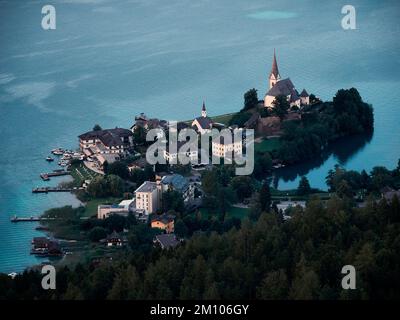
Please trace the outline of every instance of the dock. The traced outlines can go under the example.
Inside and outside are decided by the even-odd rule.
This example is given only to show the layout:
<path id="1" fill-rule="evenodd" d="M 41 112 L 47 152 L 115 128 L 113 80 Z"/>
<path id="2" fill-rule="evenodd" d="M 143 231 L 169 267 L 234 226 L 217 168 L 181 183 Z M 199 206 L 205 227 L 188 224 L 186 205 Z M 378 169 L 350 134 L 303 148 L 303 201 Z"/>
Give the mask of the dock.
<path id="1" fill-rule="evenodd" d="M 55 218 L 48 218 L 36 216 L 26 217 L 20 217 L 15 216 L 9 220 L 14 223 L 21 222 L 33 222 L 48 221 L 55 220 Z"/>
<path id="2" fill-rule="evenodd" d="M 60 169 L 62 170 L 58 169 L 52 172 L 46 173 L 41 173 L 40 175 L 41 179 L 45 181 L 49 181 L 51 177 L 53 177 L 69 175 L 71 174 L 71 171 Z"/>
<path id="3" fill-rule="evenodd" d="M 70 192 L 82 189 L 84 188 L 72 188 L 54 187 L 38 187 L 33 189 L 32 188 L 32 193 L 42 193 L 59 192 Z"/>

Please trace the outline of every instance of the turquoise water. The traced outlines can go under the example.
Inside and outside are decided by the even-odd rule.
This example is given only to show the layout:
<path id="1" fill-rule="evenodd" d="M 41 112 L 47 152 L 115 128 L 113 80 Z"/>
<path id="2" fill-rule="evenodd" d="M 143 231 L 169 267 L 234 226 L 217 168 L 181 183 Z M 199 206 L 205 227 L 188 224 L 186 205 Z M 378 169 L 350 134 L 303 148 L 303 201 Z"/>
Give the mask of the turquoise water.
<path id="1" fill-rule="evenodd" d="M 288 19 L 297 17 L 297 15 L 295 12 L 279 11 L 261 11 L 259 12 L 251 13 L 247 15 L 249 18 L 265 20 L 271 20 Z"/>
<path id="2" fill-rule="evenodd" d="M 32 187 L 46 184 L 40 181 L 39 174 L 56 166 L 43 161 L 50 149 L 59 146 L 72 148 L 77 146 L 77 135 L 99 123 L 104 127 L 131 126 L 135 114 L 141 112 L 168 119 L 189 119 L 199 114 L 204 99 L 210 115 L 237 111 L 241 106 L 244 92 L 251 87 L 258 88 L 260 97 L 265 93 L 274 47 L 277 51 L 280 73 L 285 77 L 289 76 L 300 91 L 303 87 L 325 99 L 331 98 L 338 88 L 356 86 L 366 101 L 375 105 L 376 130 L 371 140 L 365 143 L 350 140 L 346 147 L 357 146 L 355 153 L 335 151 L 321 161 L 317 160 L 285 171 L 277 183 L 280 188 L 289 188 L 298 184 L 298 173 L 307 174 L 313 186 L 325 188 L 324 177 L 337 161 L 351 169 L 369 169 L 376 165 L 384 165 L 393 168 L 400 156 L 399 111 L 398 101 L 400 64 L 399 59 L 400 12 L 398 1 L 351 1 L 357 11 L 357 30 L 345 31 L 340 26 L 342 1 L 312 1 L 220 0 L 215 1 L 153 0 L 119 1 L 103 0 L 60 0 L 51 2 L 57 9 L 57 29 L 52 31 L 41 30 L 41 8 L 47 1 L 0 1 L 0 145 L 2 152 L 0 159 L 0 272 L 19 271 L 38 260 L 28 254 L 31 237 L 38 234 L 33 224 L 10 224 L 11 215 L 32 215 L 52 207 L 67 204 L 79 204 L 70 194 L 31 195 Z"/>

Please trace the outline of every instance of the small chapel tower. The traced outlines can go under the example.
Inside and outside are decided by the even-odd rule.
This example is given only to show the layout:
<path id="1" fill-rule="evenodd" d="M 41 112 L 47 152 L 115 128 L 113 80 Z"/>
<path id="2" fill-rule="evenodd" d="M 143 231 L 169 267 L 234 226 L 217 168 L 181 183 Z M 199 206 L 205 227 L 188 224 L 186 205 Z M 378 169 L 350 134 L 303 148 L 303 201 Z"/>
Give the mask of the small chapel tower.
<path id="1" fill-rule="evenodd" d="M 275 50 L 274 48 L 274 54 L 272 66 L 271 72 L 269 76 L 269 89 L 271 89 L 281 78 L 281 77 L 279 73 L 276 57 Z"/>
<path id="2" fill-rule="evenodd" d="M 207 117 L 207 113 L 205 105 L 205 102 L 203 101 L 202 109 L 201 113 L 202 117 L 205 117 L 203 118 Z"/>

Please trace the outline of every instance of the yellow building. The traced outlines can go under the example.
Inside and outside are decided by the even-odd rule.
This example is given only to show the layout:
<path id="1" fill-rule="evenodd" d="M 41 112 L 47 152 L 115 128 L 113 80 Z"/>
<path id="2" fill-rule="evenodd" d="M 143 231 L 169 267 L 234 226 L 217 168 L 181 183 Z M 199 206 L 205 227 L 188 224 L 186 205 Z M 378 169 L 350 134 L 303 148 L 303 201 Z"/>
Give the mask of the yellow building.
<path id="1" fill-rule="evenodd" d="M 151 223 L 151 227 L 153 228 L 157 228 L 163 230 L 167 233 L 173 233 L 174 231 L 174 216 L 170 215 L 162 214 L 164 215 L 157 216 L 152 219 Z"/>

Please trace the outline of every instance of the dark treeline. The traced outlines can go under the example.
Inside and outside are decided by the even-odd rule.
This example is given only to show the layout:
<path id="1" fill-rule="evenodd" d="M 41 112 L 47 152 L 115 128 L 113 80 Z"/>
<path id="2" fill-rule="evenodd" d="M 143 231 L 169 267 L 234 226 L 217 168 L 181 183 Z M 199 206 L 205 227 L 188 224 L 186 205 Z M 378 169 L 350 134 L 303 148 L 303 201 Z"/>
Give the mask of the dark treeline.
<path id="1" fill-rule="evenodd" d="M 282 137 L 282 145 L 279 151 L 278 157 L 286 163 L 295 163 L 305 159 L 309 159 L 320 153 L 331 142 L 343 137 L 359 134 L 369 133 L 373 131 L 373 110 L 371 106 L 363 101 L 356 88 L 352 88 L 347 90 L 343 89 L 338 91 L 332 102 L 326 102 L 310 107 L 310 112 L 302 112 L 302 121 L 288 121 L 284 123 L 284 134 Z M 313 111 L 312 108 L 317 108 L 318 112 Z"/>
<path id="2" fill-rule="evenodd" d="M 390 202 L 369 200 L 363 208 L 353 207 L 351 198 L 335 196 L 326 203 L 316 199 L 310 200 L 306 209 L 292 208 L 291 219 L 284 221 L 282 216 L 274 211 L 262 213 L 257 221 L 244 220 L 240 228 L 232 227 L 229 231 L 219 234 L 213 231 L 196 233 L 173 251 L 164 251 L 151 247 L 151 235 L 145 230 L 136 230 L 129 238 L 129 250 L 121 252 L 121 256 L 110 261 L 106 259 L 88 264 L 79 264 L 72 270 L 62 267 L 57 274 L 57 290 L 47 291 L 41 289 L 41 273 L 33 271 L 26 272 L 13 280 L 5 275 L 0 275 L 0 299 L 219 299 L 391 299 L 400 298 L 400 200 L 395 196 Z M 343 290 L 341 286 L 341 268 L 346 264 L 354 265 L 357 272 L 357 290 Z M 149 229 L 144 225 L 138 225 L 138 229 Z"/>

